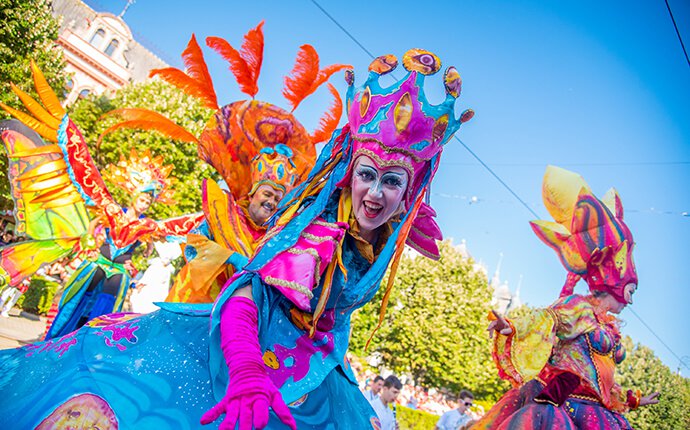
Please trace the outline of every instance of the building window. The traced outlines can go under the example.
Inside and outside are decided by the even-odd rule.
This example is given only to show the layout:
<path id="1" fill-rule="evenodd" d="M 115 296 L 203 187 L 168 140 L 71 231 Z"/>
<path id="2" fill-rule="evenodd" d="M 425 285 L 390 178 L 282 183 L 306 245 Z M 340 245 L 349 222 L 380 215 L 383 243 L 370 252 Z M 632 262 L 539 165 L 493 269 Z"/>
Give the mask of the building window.
<path id="1" fill-rule="evenodd" d="M 72 78 L 70 77 L 69 77 L 65 85 L 63 93 L 63 97 L 65 97 L 65 98 L 70 94 L 74 87 L 74 82 Z"/>
<path id="2" fill-rule="evenodd" d="M 91 92 L 91 90 L 89 89 L 84 89 L 79 92 L 78 97 L 79 99 L 83 99 L 87 97 Z"/>
<path id="3" fill-rule="evenodd" d="M 105 31 L 102 29 L 98 29 L 93 35 L 89 43 L 93 46 L 97 47 L 97 48 L 101 46 L 103 41 L 105 37 Z"/>
<path id="4" fill-rule="evenodd" d="M 106 55 L 111 56 L 112 56 L 115 51 L 118 47 L 120 42 L 116 39 L 112 39 L 104 51 Z"/>

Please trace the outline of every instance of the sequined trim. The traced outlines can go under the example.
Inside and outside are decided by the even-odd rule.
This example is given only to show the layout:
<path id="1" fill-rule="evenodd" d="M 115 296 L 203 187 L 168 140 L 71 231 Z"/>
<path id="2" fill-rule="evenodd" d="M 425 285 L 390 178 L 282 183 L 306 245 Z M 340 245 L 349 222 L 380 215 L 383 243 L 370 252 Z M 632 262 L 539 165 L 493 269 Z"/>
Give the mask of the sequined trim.
<path id="1" fill-rule="evenodd" d="M 374 160 L 377 165 L 382 168 L 393 166 L 402 167 L 410 173 L 414 174 L 414 169 L 410 163 L 406 161 L 402 160 L 383 160 L 379 155 L 372 151 L 364 148 L 359 148 L 356 152 L 353 159 L 360 155 L 364 155 Z"/>
<path id="2" fill-rule="evenodd" d="M 310 299 L 313 298 L 313 293 L 309 289 L 298 283 L 293 281 L 289 281 L 269 276 L 264 277 L 264 282 L 265 282 L 271 285 L 276 286 L 288 288 L 296 291 L 305 295 Z"/>
<path id="3" fill-rule="evenodd" d="M 312 234 L 311 233 L 303 232 L 301 236 L 308 240 L 309 240 L 318 244 L 329 241 L 337 245 L 338 243 L 333 237 L 329 236 L 325 236 L 323 237 Z"/>
<path id="4" fill-rule="evenodd" d="M 424 233 L 413 225 L 411 229 L 419 235 L 426 239 L 432 240 L 436 239 Z"/>
<path id="5" fill-rule="evenodd" d="M 555 331 L 557 334 L 558 330 L 562 327 L 562 322 L 560 318 L 556 312 L 551 308 L 545 308 L 546 312 L 551 316 L 554 321 L 555 325 Z"/>
<path id="6" fill-rule="evenodd" d="M 352 139 L 363 143 L 372 142 L 377 144 L 381 147 L 380 149 L 385 152 L 391 154 L 402 154 L 410 157 L 416 162 L 425 162 L 430 160 L 421 159 L 413 153 L 402 148 L 391 148 L 387 147 L 384 143 L 377 139 L 373 138 L 362 138 L 353 135 Z"/>
<path id="7" fill-rule="evenodd" d="M 331 223 L 317 219 L 312 222 L 313 225 L 317 225 L 335 229 L 342 229 L 342 226 L 336 223 Z"/>

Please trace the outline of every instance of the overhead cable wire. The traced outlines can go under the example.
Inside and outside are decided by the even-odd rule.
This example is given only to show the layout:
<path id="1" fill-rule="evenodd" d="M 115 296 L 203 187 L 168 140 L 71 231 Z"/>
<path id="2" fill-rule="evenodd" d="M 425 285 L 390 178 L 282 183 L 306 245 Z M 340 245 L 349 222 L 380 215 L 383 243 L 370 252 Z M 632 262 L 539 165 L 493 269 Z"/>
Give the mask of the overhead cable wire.
<path id="1" fill-rule="evenodd" d="M 665 3 L 671 19 L 675 30 L 679 41 L 686 59 L 689 67 L 690 65 L 690 59 L 687 52 L 677 25 L 668 1 L 669 0 L 665 0 Z"/>
<path id="2" fill-rule="evenodd" d="M 516 198 L 528 211 L 538 219 L 539 217 L 534 210 L 517 195 L 508 184 L 504 181 L 477 155 L 461 140 L 457 136 L 453 136 L 478 162 Z M 358 46 L 373 59 L 376 58 L 366 47 L 345 28 L 330 14 L 315 0 L 310 0 L 313 4 L 339 28 Z M 630 308 L 630 310 L 643 324 L 674 356 L 680 360 L 679 356 L 664 342 L 661 339 L 652 328 L 648 325 Z M 687 367 L 687 366 L 681 359 L 681 363 Z M 684 44 L 683 49 L 685 53 Z M 686 59 L 688 58 L 686 52 Z M 688 63 L 690 66 L 690 59 Z"/>
<path id="3" fill-rule="evenodd" d="M 677 359 L 678 359 L 681 364 L 690 370 L 690 366 L 673 351 L 652 329 L 633 309 L 630 305 L 627 309 L 648 329 L 665 348 Z"/>

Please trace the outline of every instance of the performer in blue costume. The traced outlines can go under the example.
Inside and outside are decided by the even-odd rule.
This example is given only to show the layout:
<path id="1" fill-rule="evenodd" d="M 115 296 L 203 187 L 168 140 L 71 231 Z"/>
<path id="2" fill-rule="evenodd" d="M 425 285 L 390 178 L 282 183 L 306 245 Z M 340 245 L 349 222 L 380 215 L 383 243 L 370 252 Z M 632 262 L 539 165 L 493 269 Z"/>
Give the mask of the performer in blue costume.
<path id="1" fill-rule="evenodd" d="M 28 346 L 0 355 L 0 389 L 7 394 L 0 407 L 0 423 L 18 428 L 65 428 L 69 424 L 96 425 L 100 428 L 198 428 L 200 419 L 211 428 L 258 428 L 347 429 L 380 428 L 377 417 L 360 392 L 346 357 L 352 312 L 372 299 L 392 260 L 392 271 L 382 306 L 382 317 L 405 242 L 429 257 L 439 256 L 435 241 L 441 237 L 432 209 L 424 201 L 444 146 L 458 128 L 474 114 L 468 110 L 456 120 L 453 109 L 462 84 L 458 72 L 452 67 L 445 71 L 446 100 L 438 106 L 428 104 L 422 90 L 424 79 L 441 68 L 440 60 L 430 52 L 412 49 L 402 57 L 407 76 L 389 88 L 380 88 L 378 78 L 396 68 L 398 59 L 391 55 L 379 57 L 369 66 L 370 74 L 363 87 L 355 89 L 353 72 L 348 72 L 348 125 L 335 133 L 323 150 L 307 180 L 285 197 L 269 231 L 247 266 L 227 284 L 211 310 L 208 305 L 162 304 L 162 310 L 143 316 L 115 314 L 96 319 L 80 330 L 61 338 Z"/>

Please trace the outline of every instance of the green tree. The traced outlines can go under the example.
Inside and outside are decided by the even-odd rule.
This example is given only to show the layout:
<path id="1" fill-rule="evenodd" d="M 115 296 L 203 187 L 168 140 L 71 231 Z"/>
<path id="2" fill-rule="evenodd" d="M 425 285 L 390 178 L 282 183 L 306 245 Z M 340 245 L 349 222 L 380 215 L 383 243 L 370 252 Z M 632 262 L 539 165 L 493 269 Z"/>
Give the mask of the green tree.
<path id="1" fill-rule="evenodd" d="M 59 23 L 51 14 L 50 2 L 43 0 L 0 0 L 0 102 L 19 109 L 22 104 L 10 89 L 10 82 L 35 96 L 29 61 L 33 59 L 42 70 L 49 83 L 60 97 L 63 93 L 67 77 L 64 71 L 64 64 L 61 50 L 55 45 L 58 35 Z M 7 176 L 3 175 L 0 181 L 0 210 L 12 209 L 13 205 L 10 195 Z M 7 159 L 4 151 L 0 151 L 0 171 L 7 172 Z M 0 111 L 0 120 L 10 117 L 4 111 Z"/>
<path id="2" fill-rule="evenodd" d="M 355 354 L 364 355 L 376 353 L 380 355 L 384 365 L 396 372 L 412 375 L 415 382 L 430 387 L 444 387 L 456 392 L 462 389 L 470 389 L 479 398 L 495 400 L 510 387 L 500 380 L 490 355 L 491 347 L 486 331 L 487 315 L 490 309 L 491 291 L 485 273 L 477 268 L 472 260 L 464 257 L 448 240 L 440 244 L 441 258 L 435 261 L 410 253 L 403 256 L 396 278 L 384 322 L 374 337 L 368 350 L 364 352 L 364 347 L 377 321 L 383 292 L 379 292 L 374 300 L 357 313 L 353 319 L 353 335 L 351 341 L 351 348 Z"/>
<path id="3" fill-rule="evenodd" d="M 638 389 L 645 395 L 655 392 L 661 392 L 660 403 L 656 405 L 646 406 L 630 412 L 626 416 L 634 428 L 639 430 L 658 429 L 685 429 L 690 428 L 690 411 L 688 407 L 690 403 L 690 380 L 675 373 L 662 363 L 650 348 L 639 344 L 633 346 L 632 338 L 624 337 L 623 342 L 627 352 L 627 357 L 617 368 L 616 378 L 625 391 Z"/>
<path id="4" fill-rule="evenodd" d="M 203 179 L 217 176 L 216 171 L 198 158 L 196 144 L 172 141 L 156 132 L 127 129 L 119 130 L 104 137 L 100 145 L 96 144 L 99 136 L 104 130 L 117 121 L 114 117 L 102 117 L 108 112 L 116 108 L 129 107 L 137 107 L 150 109 L 162 114 L 194 134 L 199 135 L 213 112 L 209 109 L 203 107 L 195 98 L 191 97 L 174 87 L 160 80 L 152 80 L 144 83 L 128 86 L 119 90 L 113 98 L 91 96 L 77 102 L 70 110 L 70 117 L 80 128 L 89 145 L 90 151 L 98 167 L 102 169 L 111 163 L 115 163 L 123 156 L 127 157 L 131 148 L 141 151 L 148 149 L 155 155 L 162 155 L 165 163 L 173 165 L 172 176 L 178 179 L 174 186 L 177 205 L 154 205 L 149 214 L 158 219 L 194 212 L 201 209 L 201 183 Z M 111 185 L 109 188 L 118 202 L 128 204 L 131 196 Z"/>

